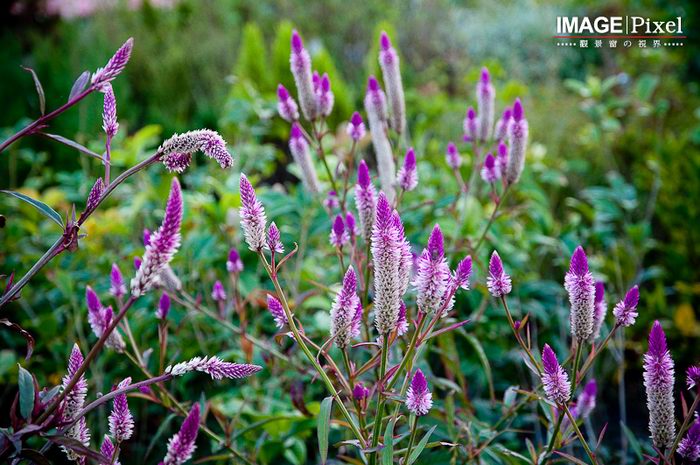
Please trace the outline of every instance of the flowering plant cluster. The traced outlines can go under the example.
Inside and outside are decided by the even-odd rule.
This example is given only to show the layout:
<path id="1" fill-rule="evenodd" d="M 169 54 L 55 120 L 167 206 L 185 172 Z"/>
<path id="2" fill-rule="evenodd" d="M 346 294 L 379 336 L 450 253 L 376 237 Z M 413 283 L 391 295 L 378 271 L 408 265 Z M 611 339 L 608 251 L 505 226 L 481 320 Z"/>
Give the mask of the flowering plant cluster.
<path id="1" fill-rule="evenodd" d="M 200 430 L 234 462 L 255 463 L 254 456 L 237 448 L 232 431 L 216 432 L 207 425 L 208 402 L 202 399 L 179 399 L 167 385 L 196 371 L 217 380 L 267 376 L 261 365 L 229 362 L 207 353 L 184 361 L 166 363 L 175 351 L 168 343 L 172 303 L 203 315 L 258 349 L 270 370 L 278 363 L 294 367 L 306 381 L 321 384 L 326 392 L 318 417 L 318 451 L 322 464 L 327 462 L 331 425 L 342 434 L 337 456 L 351 463 L 411 465 L 433 448 L 450 449 L 455 460 L 477 463 L 509 463 L 496 458 L 500 436 L 519 432 L 512 426 L 529 404 L 539 415 L 547 434 L 536 443 L 527 437 L 528 463 L 560 462 L 602 464 L 599 448 L 607 428 L 585 435 L 600 387 L 591 374 L 596 363 L 638 317 L 640 289 L 633 285 L 608 314 L 605 284 L 592 268 L 582 245 L 572 251 L 569 270 L 559 279 L 568 296 L 570 345 L 537 340 L 537 322 L 527 313 L 518 319 L 510 305 L 523 281 L 509 271 L 507 255 L 499 255 L 489 233 L 526 168 L 529 132 L 524 103 L 518 98 L 497 113 L 495 81 L 485 67 L 475 85 L 476 107 L 467 108 L 460 135 L 444 143 L 446 172 L 458 186 L 450 210 L 461 219 L 471 199 L 486 199 L 494 208 L 479 236 L 459 241 L 435 219 L 429 234 L 415 233 L 405 226 L 422 178 L 420 150 L 412 145 L 398 51 L 386 33 L 380 34 L 378 61 L 382 76 L 368 76 L 362 111 L 355 111 L 338 132 L 327 123 L 334 108 L 333 86 L 328 74 L 316 72 L 300 34 L 292 32 L 289 65 L 296 89 L 277 88 L 277 113 L 289 126 L 289 151 L 306 195 L 328 216 L 323 242 L 335 265 L 323 287 L 333 301 L 326 310 L 330 325 L 321 341 L 305 330 L 305 302 L 289 290 L 289 268 L 298 258 L 298 243 L 283 240 L 286 218 L 267 208 L 254 173 L 240 173 L 238 221 L 248 252 L 233 248 L 224 259 L 230 283 L 216 280 L 207 291 L 214 309 L 188 292 L 171 261 L 180 248 L 187 197 L 177 177 L 173 176 L 160 227 L 143 233 L 143 254 L 135 258 L 131 274 L 126 263 L 114 263 L 109 273 L 110 296 L 100 296 L 91 285 L 85 284 L 85 317 L 93 333 L 89 348 L 74 344 L 61 385 L 40 389 L 39 380 L 21 367 L 11 425 L 0 434 L 0 456 L 21 460 L 31 440 L 43 439 L 40 455 L 56 444 L 74 462 L 119 463 L 122 449 L 140 427 L 128 404 L 139 398 L 185 418 L 168 442 L 162 464 L 183 464 L 193 457 Z M 66 105 L 42 116 L 0 145 L 0 152 L 20 138 L 43 132 L 48 122 L 95 91 L 104 93 L 103 124 L 106 139 L 104 155 L 56 135 L 51 138 L 101 160 L 105 174 L 96 180 L 80 216 L 65 220 L 63 236 L 18 282 L 11 280 L 0 300 L 0 307 L 19 298 L 19 291 L 54 257 L 77 248 L 83 224 L 118 186 L 134 174 L 158 162 L 177 176 L 186 171 L 195 153 L 201 152 L 226 170 L 235 164 L 222 136 L 205 128 L 171 136 L 148 158 L 111 179 L 110 143 L 119 130 L 117 100 L 110 83 L 126 67 L 133 43 L 130 38 L 103 69 L 79 78 Z M 531 374 L 531 385 L 506 390 L 499 422 L 489 426 L 489 435 L 471 435 L 471 425 L 459 416 L 473 413 L 469 404 L 455 414 L 455 388 L 438 376 L 430 363 L 430 352 L 444 335 L 465 332 L 473 322 L 460 318 L 459 302 L 477 291 L 503 316 L 516 351 Z M 700 367 L 688 367 L 686 383 L 695 398 L 677 422 L 674 363 L 660 322 L 652 326 L 643 365 L 652 454 L 646 457 L 657 464 L 700 459 L 700 421 L 695 417 L 700 399 Z M 255 306 L 240 284 L 247 253 L 258 260 L 270 285 L 262 300 L 278 333 L 272 342 L 247 331 L 246 306 Z M 113 380 L 113 390 L 90 401 L 90 365 L 105 350 L 113 351 L 134 364 L 135 376 Z M 151 313 L 159 342 L 155 362 L 139 347 L 129 324 L 129 311 L 151 295 L 158 304 Z M 107 435 L 97 440 L 89 433 L 88 414 L 111 401 Z M 323 144 L 331 133 L 347 135 L 346 146 Z M 458 430 L 465 443 L 444 441 L 445 430 Z M 290 392 L 293 404 L 304 406 L 297 387 Z"/>

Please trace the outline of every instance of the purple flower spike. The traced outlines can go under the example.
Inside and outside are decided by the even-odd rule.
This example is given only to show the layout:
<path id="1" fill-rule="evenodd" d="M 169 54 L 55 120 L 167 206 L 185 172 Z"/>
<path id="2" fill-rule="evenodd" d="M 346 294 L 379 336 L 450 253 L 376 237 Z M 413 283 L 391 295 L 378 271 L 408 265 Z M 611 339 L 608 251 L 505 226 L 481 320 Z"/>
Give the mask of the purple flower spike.
<path id="1" fill-rule="evenodd" d="M 409 148 L 405 156 L 404 162 L 397 175 L 397 184 L 405 191 L 412 191 L 418 185 L 418 177 L 415 152 L 413 148 Z"/>
<path id="2" fill-rule="evenodd" d="M 351 211 L 347 211 L 345 218 L 345 222 L 346 228 L 350 236 L 351 241 L 355 239 L 356 236 L 360 234 L 359 228 L 358 227 L 354 216 Z"/>
<path id="3" fill-rule="evenodd" d="M 358 211 L 362 237 L 368 242 L 371 236 L 375 216 L 376 198 L 376 192 L 374 186 L 372 185 L 368 167 L 364 160 L 361 160 L 358 166 L 357 183 L 355 193 L 356 207 Z"/>
<path id="4" fill-rule="evenodd" d="M 280 83 L 277 90 L 278 102 L 277 107 L 279 116 L 290 123 L 299 120 L 299 114 L 298 107 L 295 101 L 291 96 L 286 88 Z"/>
<path id="5" fill-rule="evenodd" d="M 637 308 L 639 297 L 639 291 L 638 286 L 634 285 L 627 293 L 624 299 L 617 303 L 613 310 L 613 313 L 616 319 L 617 324 L 621 326 L 628 327 L 634 324 L 638 315 Z"/>
<path id="6" fill-rule="evenodd" d="M 103 439 L 102 445 L 100 447 L 100 453 L 107 458 L 112 459 L 114 455 L 115 451 L 115 447 L 111 440 L 106 434 Z M 120 463 L 115 457 L 114 461 L 110 462 L 114 465 L 120 465 Z"/>
<path id="7" fill-rule="evenodd" d="M 700 419 L 696 419 L 689 429 L 686 435 L 680 443 L 677 450 L 679 455 L 691 462 L 700 459 Z"/>
<path id="8" fill-rule="evenodd" d="M 479 110 L 478 125 L 478 136 L 481 141 L 486 141 L 490 139 L 494 124 L 495 114 L 495 90 L 493 86 L 490 82 L 489 72 L 486 68 L 482 68 L 480 80 L 476 87 L 476 96 Z"/>
<path id="9" fill-rule="evenodd" d="M 281 303 L 280 301 L 271 295 L 267 294 L 267 306 L 269 311 L 273 317 L 275 321 L 276 325 L 278 329 L 282 329 L 287 323 L 287 318 Z"/>
<path id="10" fill-rule="evenodd" d="M 158 308 L 156 310 L 156 318 L 160 320 L 165 320 L 170 310 L 171 304 L 171 300 L 168 293 L 164 292 L 159 300 Z"/>
<path id="11" fill-rule="evenodd" d="M 103 107 L 103 112 L 102 116 L 103 120 L 103 129 L 109 139 L 113 138 L 117 133 L 119 126 L 117 119 L 117 105 L 115 96 L 111 84 L 105 84 Z"/>
<path id="12" fill-rule="evenodd" d="M 329 210 L 332 211 L 340 207 L 340 202 L 336 191 L 332 190 L 328 192 L 326 199 L 323 202 L 324 206 Z"/>
<path id="13" fill-rule="evenodd" d="M 469 107 L 466 113 L 466 116 L 463 122 L 463 129 L 465 137 L 465 140 L 472 141 L 477 141 L 479 134 L 479 123 L 476 112 L 473 107 Z"/>
<path id="14" fill-rule="evenodd" d="M 182 172 L 189 164 L 193 153 L 200 151 L 206 156 L 214 160 L 224 169 L 231 167 L 234 161 L 230 153 L 228 152 L 225 140 L 215 131 L 207 129 L 200 129 L 179 134 L 175 134 L 164 142 L 158 149 L 158 153 L 161 157 L 160 159 L 169 171 L 174 172 Z"/>
<path id="15" fill-rule="evenodd" d="M 548 344 L 545 344 L 542 353 L 542 361 L 544 372 L 542 375 L 542 381 L 546 395 L 552 401 L 559 405 L 566 404 L 570 397 L 571 393 L 571 386 L 567 374 L 560 365 L 554 352 Z"/>
<path id="16" fill-rule="evenodd" d="M 334 247 L 339 248 L 348 243 L 350 238 L 349 234 L 346 230 L 343 219 L 342 215 L 339 214 L 335 217 L 329 237 L 330 242 Z"/>
<path id="17" fill-rule="evenodd" d="M 357 278 L 353 267 L 349 267 L 344 277 L 342 289 L 336 296 L 331 309 L 331 336 L 334 340 L 337 347 L 341 349 L 347 348 L 352 338 L 351 331 L 353 321 L 357 312 L 358 305 L 360 301 L 357 295 Z"/>
<path id="18" fill-rule="evenodd" d="M 594 310 L 595 288 L 593 277 L 589 270 L 587 258 L 582 246 L 578 246 L 572 255 L 569 272 L 565 275 L 565 282 L 564 286 L 568 293 L 571 307 L 570 319 L 572 336 L 578 341 L 581 342 L 588 340 L 593 336 L 594 324 Z"/>
<path id="19" fill-rule="evenodd" d="M 386 88 L 390 114 L 389 122 L 391 127 L 399 134 L 404 133 L 406 124 L 404 92 L 401 78 L 399 62 L 399 57 L 396 51 L 392 46 L 388 36 L 385 32 L 382 32 L 380 39 L 380 45 L 379 60 L 383 78 Z"/>
<path id="20" fill-rule="evenodd" d="M 381 336 L 385 336 L 395 329 L 399 313 L 403 284 L 401 277 L 402 249 L 402 239 L 393 217 L 393 212 L 389 202 L 384 192 L 380 192 L 376 208 L 376 212 L 371 241 L 371 247 L 374 269 L 374 291 L 375 327 Z"/>
<path id="21" fill-rule="evenodd" d="M 62 402 L 61 417 L 62 422 L 70 422 L 76 417 L 78 413 L 84 406 L 87 394 L 87 383 L 84 374 L 79 377 L 78 381 L 72 389 L 67 394 Z M 74 344 L 69 358 L 67 374 L 63 377 L 62 382 L 63 391 L 67 388 L 68 384 L 72 378 L 77 372 L 84 360 L 81 352 L 77 344 Z M 90 434 L 86 424 L 85 417 L 81 417 L 81 419 L 67 430 L 65 434 L 67 437 L 78 440 L 87 447 L 89 447 Z M 62 446 L 63 451 L 65 452 L 69 460 L 82 461 L 81 456 L 71 449 Z"/>
<path id="22" fill-rule="evenodd" d="M 471 256 L 467 256 L 459 262 L 456 269 L 454 273 L 454 282 L 457 287 L 465 290 L 469 290 L 470 286 L 470 278 L 472 274 L 472 260 Z"/>
<path id="23" fill-rule="evenodd" d="M 428 241 L 428 246 L 423 251 L 418 260 L 415 279 L 413 284 L 417 291 L 417 305 L 419 310 L 425 313 L 429 312 L 434 313 L 440 311 L 445 303 L 445 300 L 448 296 L 448 286 L 450 279 L 450 270 L 444 255 L 444 240 L 439 225 L 436 224 L 432 231 Z"/>
<path id="24" fill-rule="evenodd" d="M 102 178 L 97 178 L 90 191 L 88 197 L 86 201 L 86 206 L 85 211 L 83 215 L 88 212 L 92 212 L 97 207 L 100 200 L 104 191 L 105 186 Z"/>
<path id="25" fill-rule="evenodd" d="M 275 253 L 280 253 L 280 254 L 284 252 L 284 247 L 281 241 L 281 235 L 280 231 L 273 221 L 268 228 L 267 237 L 267 241 L 266 248 Z"/>
<path id="26" fill-rule="evenodd" d="M 676 432 L 674 414 L 674 399 L 673 395 L 674 381 L 674 364 L 667 346 L 666 337 L 660 323 L 656 320 L 649 335 L 649 350 L 644 356 L 644 382 L 647 399 L 647 405 L 649 412 L 649 428 L 654 445 L 659 448 L 670 447 L 674 440 Z"/>
<path id="27" fill-rule="evenodd" d="M 506 171 L 506 180 L 511 184 L 517 182 L 524 168 L 525 158 L 525 154 L 528 140 L 529 128 L 527 120 L 524 117 L 523 108 L 520 99 L 516 99 L 512 112 L 513 120 L 508 126 L 508 137 L 510 149 L 508 165 Z"/>
<path id="28" fill-rule="evenodd" d="M 330 81 L 326 72 L 320 77 L 316 93 L 316 103 L 318 111 L 320 115 L 326 117 L 330 115 L 334 104 L 334 95 L 332 91 Z"/>
<path id="29" fill-rule="evenodd" d="M 116 78 L 123 70 L 126 66 L 130 58 L 133 47 L 133 38 L 129 38 L 115 53 L 105 66 L 104 68 L 98 68 L 92 76 L 91 81 L 92 84 L 97 90 L 104 91 L 107 84 Z"/>
<path id="30" fill-rule="evenodd" d="M 167 366 L 164 372 L 173 376 L 181 376 L 193 371 L 197 371 L 208 374 L 213 380 L 220 380 L 224 378 L 234 379 L 238 379 L 250 376 L 260 371 L 262 367 L 256 365 L 232 363 L 223 360 L 216 356 L 195 357 L 188 361 L 179 363 L 173 366 Z"/>
<path id="31" fill-rule="evenodd" d="M 591 343 L 600 337 L 600 331 L 606 315 L 607 313 L 607 304 L 605 300 L 605 290 L 603 282 L 597 281 L 595 285 L 594 311 L 593 320 L 593 332 L 589 340 Z"/>
<path id="32" fill-rule="evenodd" d="M 428 244 L 428 250 L 432 259 L 436 259 L 440 258 L 444 256 L 444 238 L 441 230 L 438 224 L 435 225 L 429 237 Z"/>
<path id="33" fill-rule="evenodd" d="M 485 158 L 483 166 L 480 173 L 483 180 L 489 184 L 494 183 L 498 180 L 501 176 L 500 168 L 496 161 L 495 157 L 489 152 Z"/>
<path id="34" fill-rule="evenodd" d="M 361 116 L 359 112 L 354 112 L 351 118 L 350 122 L 347 126 L 347 134 L 352 140 L 356 142 L 363 138 L 366 132 L 365 126 Z"/>
<path id="35" fill-rule="evenodd" d="M 364 104 L 368 119 L 374 151 L 377 162 L 377 168 L 381 187 L 391 203 L 393 201 L 395 193 L 394 185 L 396 177 L 396 169 L 391 144 L 389 141 L 386 128 L 387 118 L 387 112 L 386 97 L 375 78 L 370 76 L 368 82 L 368 88 L 364 100 Z"/>
<path id="36" fill-rule="evenodd" d="M 400 216 L 396 210 L 392 214 L 392 220 L 394 227 L 398 234 L 398 241 L 400 249 L 400 253 L 401 257 L 399 263 L 399 279 L 400 287 L 399 292 L 400 296 L 403 296 L 407 290 L 410 283 L 411 274 L 413 267 L 413 256 L 410 243 L 406 240 L 404 227 Z"/>
<path id="37" fill-rule="evenodd" d="M 304 117 L 310 121 L 314 120 L 318 115 L 318 111 L 316 97 L 312 80 L 311 65 L 311 60 L 308 52 L 304 47 L 302 40 L 297 31 L 295 29 L 292 34 L 291 47 L 290 65 L 297 89 L 300 104 Z"/>
<path id="38" fill-rule="evenodd" d="M 426 379 L 423 373 L 420 369 L 417 369 L 413 377 L 406 396 L 406 406 L 411 413 L 417 416 L 422 416 L 428 413 L 432 406 L 432 394 L 429 389 Z"/>
<path id="39" fill-rule="evenodd" d="M 190 412 L 184 421 L 179 431 L 168 441 L 167 453 L 163 461 L 163 465 L 180 465 L 187 461 L 191 458 L 196 447 L 195 443 L 200 425 L 200 410 L 199 403 L 195 403 Z"/>
<path id="40" fill-rule="evenodd" d="M 487 278 L 487 287 L 492 296 L 498 298 L 502 297 L 510 293 L 512 289 L 511 277 L 505 273 L 501 259 L 496 250 L 492 254 L 489 264 L 489 275 Z"/>
<path id="41" fill-rule="evenodd" d="M 396 327 L 397 332 L 397 336 L 401 336 L 407 332 L 409 328 L 409 324 L 408 323 L 406 314 L 407 310 L 405 303 L 402 301 L 400 306 L 399 315 Z"/>
<path id="42" fill-rule="evenodd" d="M 494 134 L 494 138 L 499 141 L 502 141 L 507 136 L 508 126 L 510 122 L 512 114 L 512 110 L 508 107 L 504 109 L 504 110 L 500 119 L 497 121 Z"/>
<path id="43" fill-rule="evenodd" d="M 226 263 L 226 268 L 229 273 L 241 273 L 243 270 L 243 264 L 240 258 L 240 256 L 236 249 L 232 248 L 229 252 L 228 259 Z"/>
<path id="44" fill-rule="evenodd" d="M 354 339 L 360 336 L 362 320 L 363 318 L 363 308 L 361 302 L 358 298 L 357 305 L 354 312 L 349 330 L 349 335 L 350 339 Z"/>
<path id="45" fill-rule="evenodd" d="M 382 51 L 388 51 L 392 46 L 389 38 L 386 32 L 382 30 L 380 37 L 380 46 Z"/>
<path id="46" fill-rule="evenodd" d="M 119 298 L 124 296 L 127 292 L 125 283 L 121 272 L 117 264 L 113 262 L 110 277 L 110 281 L 111 283 L 110 292 L 114 297 Z"/>
<path id="47" fill-rule="evenodd" d="M 96 294 L 89 285 L 86 289 L 86 303 L 88 310 L 88 320 L 92 330 L 96 337 L 100 338 L 110 325 L 113 314 L 112 307 L 104 307 Z M 125 345 L 124 341 L 117 329 L 115 329 L 108 338 L 105 345 L 120 353 L 124 351 Z"/>
<path id="48" fill-rule="evenodd" d="M 294 160 L 300 167 L 302 176 L 302 181 L 306 189 L 313 194 L 317 194 L 321 190 L 316 171 L 311 156 L 309 145 L 303 133 L 300 125 L 295 121 L 291 127 L 289 147 Z"/>
<path id="49" fill-rule="evenodd" d="M 212 288 L 211 295 L 212 299 L 217 302 L 222 302 L 226 300 L 226 294 L 223 285 L 219 279 L 214 284 Z"/>
<path id="50" fill-rule="evenodd" d="M 696 387 L 696 386 L 700 386 L 700 366 L 692 366 L 687 369 L 687 389 L 690 390 Z"/>
<path id="51" fill-rule="evenodd" d="M 133 433 L 134 427 L 134 419 L 129 409 L 126 394 L 118 394 L 113 401 L 113 408 L 109 418 L 109 422 L 110 434 L 114 437 L 117 442 L 121 442 L 130 439 Z M 129 377 L 118 384 L 117 389 L 123 389 L 131 384 L 131 378 Z"/>
<path id="52" fill-rule="evenodd" d="M 508 163 L 508 147 L 504 142 L 499 142 L 498 148 L 498 152 L 497 163 L 499 167 L 502 176 L 504 176 L 507 169 Z"/>
<path id="53" fill-rule="evenodd" d="M 577 399 L 576 406 L 576 418 L 585 418 L 589 416 L 591 411 L 595 408 L 596 403 L 597 387 L 595 379 L 591 379 L 585 386 L 583 390 Z"/>
<path id="54" fill-rule="evenodd" d="M 243 230 L 245 238 L 250 250 L 257 252 L 261 251 L 265 245 L 266 241 L 265 226 L 266 228 L 266 216 L 264 208 L 262 204 L 258 199 L 252 186 L 246 176 L 242 173 L 240 179 L 241 209 L 240 207 L 241 226 Z"/>
<path id="55" fill-rule="evenodd" d="M 458 170 L 462 163 L 461 157 L 454 143 L 450 141 L 447 146 L 446 153 L 446 158 L 448 166 L 454 170 Z"/>
<path id="56" fill-rule="evenodd" d="M 137 297 L 144 294 L 154 286 L 160 274 L 170 262 L 180 245 L 180 229 L 183 213 L 183 200 L 179 182 L 177 178 L 173 178 L 169 197 L 167 201 L 164 218 L 161 226 L 152 236 L 143 258 L 143 261 L 131 283 L 132 296 Z"/>
<path id="57" fill-rule="evenodd" d="M 353 395 L 354 399 L 361 402 L 362 401 L 366 399 L 369 395 L 369 389 L 364 386 L 363 383 L 359 382 L 357 383 L 356 383 L 353 389 Z"/>
<path id="58" fill-rule="evenodd" d="M 513 119 L 517 122 L 521 121 L 523 119 L 524 115 L 524 111 L 522 105 L 522 104 L 519 98 L 516 98 L 516 99 L 513 106 L 512 113 Z"/>

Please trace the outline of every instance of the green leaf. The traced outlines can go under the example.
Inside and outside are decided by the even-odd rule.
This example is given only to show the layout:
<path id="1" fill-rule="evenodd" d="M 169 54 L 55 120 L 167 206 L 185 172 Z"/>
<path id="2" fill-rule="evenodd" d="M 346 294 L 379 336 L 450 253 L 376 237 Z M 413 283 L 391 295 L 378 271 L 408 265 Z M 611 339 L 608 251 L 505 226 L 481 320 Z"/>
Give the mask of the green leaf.
<path id="1" fill-rule="evenodd" d="M 20 413 L 24 419 L 29 419 L 34 407 L 35 393 L 33 378 L 29 371 L 25 369 L 20 365 L 18 365 L 19 369 L 19 378 L 18 382 L 19 388 L 19 397 Z"/>
<path id="2" fill-rule="evenodd" d="M 45 113 L 45 94 L 41 83 L 37 75 L 33 69 L 26 67 L 21 67 L 26 71 L 31 73 L 36 89 L 39 99 L 40 109 L 42 117 Z"/>
<path id="3" fill-rule="evenodd" d="M 413 450 L 410 455 L 408 461 L 408 465 L 410 465 L 415 462 L 425 447 L 430 437 L 438 425 L 435 425 L 425 434 L 421 440 Z"/>
<path id="4" fill-rule="evenodd" d="M 318 418 L 318 426 L 317 431 L 318 437 L 319 451 L 322 465 L 326 463 L 328 452 L 328 447 L 330 424 L 330 420 L 332 408 L 333 397 L 328 396 L 322 401 Z"/>
<path id="5" fill-rule="evenodd" d="M 10 195 L 23 201 L 31 205 L 38 210 L 45 216 L 53 221 L 63 228 L 63 222 L 61 216 L 54 210 L 51 207 L 44 203 L 19 192 L 7 190 L 0 190 L 0 192 Z"/>
<path id="6" fill-rule="evenodd" d="M 632 431 L 622 422 L 620 422 L 622 428 L 628 440 L 629 440 L 630 446 L 637 456 L 640 462 L 643 458 L 641 446 L 639 442 Z"/>
<path id="7" fill-rule="evenodd" d="M 382 465 L 391 465 L 393 462 L 393 439 L 394 421 L 393 419 L 388 422 L 384 435 L 384 447 L 382 450 Z"/>
<path id="8" fill-rule="evenodd" d="M 495 399 L 495 393 L 491 368 L 487 357 L 485 351 L 483 347 L 477 338 L 472 334 L 466 333 L 466 331 L 462 331 L 462 333 L 470 344 L 474 349 L 483 367 L 487 380 L 488 384 L 489 392 L 491 399 Z"/>

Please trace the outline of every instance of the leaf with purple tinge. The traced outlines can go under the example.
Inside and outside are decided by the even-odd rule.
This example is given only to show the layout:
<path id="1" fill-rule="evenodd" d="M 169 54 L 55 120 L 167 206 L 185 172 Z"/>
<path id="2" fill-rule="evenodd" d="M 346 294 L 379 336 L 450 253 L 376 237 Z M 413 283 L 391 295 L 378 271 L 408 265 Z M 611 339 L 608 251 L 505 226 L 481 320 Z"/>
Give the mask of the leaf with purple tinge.
<path id="1" fill-rule="evenodd" d="M 69 94 L 68 101 L 70 101 L 82 92 L 85 88 L 89 81 L 91 73 L 88 71 L 84 71 L 76 80 L 73 85 Z"/>
<path id="2" fill-rule="evenodd" d="M 22 66 L 23 69 L 28 72 L 31 73 L 35 86 L 39 99 L 40 109 L 42 117 L 45 113 L 45 94 L 41 83 L 35 71 L 31 68 L 26 67 Z"/>

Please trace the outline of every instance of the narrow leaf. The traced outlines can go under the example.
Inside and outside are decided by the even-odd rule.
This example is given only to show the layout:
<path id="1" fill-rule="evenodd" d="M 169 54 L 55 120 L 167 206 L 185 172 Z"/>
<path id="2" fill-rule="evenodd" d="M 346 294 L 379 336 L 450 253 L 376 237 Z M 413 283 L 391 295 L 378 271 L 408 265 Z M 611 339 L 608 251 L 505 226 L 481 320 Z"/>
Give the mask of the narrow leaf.
<path id="1" fill-rule="evenodd" d="M 31 73 L 35 86 L 37 93 L 39 98 L 40 110 L 42 117 L 45 113 L 45 94 L 43 88 L 39 79 L 37 75 L 33 69 L 26 67 L 21 67 L 26 71 Z"/>
<path id="2" fill-rule="evenodd" d="M 72 100 L 75 97 L 84 90 L 89 80 L 90 76 L 90 71 L 84 71 L 76 80 L 73 85 L 69 94 L 68 101 Z"/>
<path id="3" fill-rule="evenodd" d="M 12 322 L 5 318 L 0 318 L 0 325 L 6 326 L 10 328 L 18 333 L 25 339 L 27 348 L 27 352 L 25 360 L 29 360 L 33 352 L 34 347 L 35 343 L 34 339 L 30 333 L 25 330 L 20 326 L 16 323 Z M 8 288 L 5 292 L 9 291 Z"/>
<path id="4" fill-rule="evenodd" d="M 559 455 L 565 458 L 571 462 L 577 465 L 588 465 L 583 461 L 577 458 L 565 453 L 558 451 L 554 451 L 554 453 Z"/>
<path id="5" fill-rule="evenodd" d="M 641 446 L 639 442 L 632 431 L 622 422 L 620 422 L 622 428 L 624 433 L 629 441 L 631 447 L 637 456 L 639 460 L 642 460 L 642 451 Z"/>
<path id="6" fill-rule="evenodd" d="M 104 162 L 104 158 L 100 155 L 94 152 L 80 144 L 72 140 L 66 138 L 62 136 L 48 133 L 41 132 L 40 134 L 48 138 L 63 144 L 67 146 L 75 149 L 82 153 L 97 159 Z"/>
<path id="7" fill-rule="evenodd" d="M 495 392 L 491 367 L 483 347 L 477 338 L 472 334 L 467 333 L 464 330 L 462 333 L 470 344 L 474 349 L 482 365 L 487 379 L 490 397 L 492 400 L 495 399 Z"/>
<path id="8" fill-rule="evenodd" d="M 393 439 L 394 421 L 393 419 L 388 422 L 384 435 L 384 447 L 382 450 L 382 465 L 391 465 L 393 461 Z"/>
<path id="9" fill-rule="evenodd" d="M 33 378 L 29 371 L 25 369 L 20 365 L 18 365 L 19 371 L 19 377 L 18 381 L 19 391 L 19 398 L 20 412 L 23 418 L 28 420 L 30 417 L 34 407 L 35 394 Z"/>
<path id="10" fill-rule="evenodd" d="M 318 426 L 317 430 L 319 449 L 322 464 L 326 463 L 328 452 L 328 447 L 330 424 L 330 420 L 332 407 L 333 397 L 329 396 L 322 401 L 318 418 Z"/>
<path id="11" fill-rule="evenodd" d="M 435 425 L 425 434 L 421 440 L 413 450 L 410 455 L 408 461 L 408 465 L 410 465 L 415 462 L 425 447 L 430 437 L 438 425 Z"/>
<path id="12" fill-rule="evenodd" d="M 38 210 L 44 215 L 48 218 L 52 220 L 56 223 L 63 228 L 63 222 L 61 216 L 54 210 L 51 207 L 44 203 L 19 192 L 7 190 L 0 190 L 0 192 L 13 196 L 31 205 Z"/>

